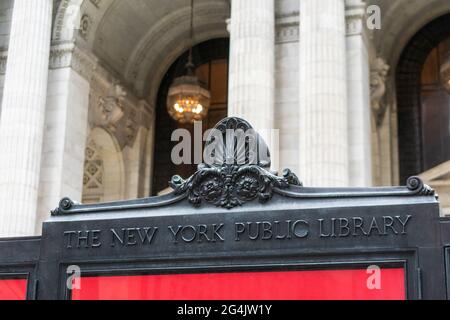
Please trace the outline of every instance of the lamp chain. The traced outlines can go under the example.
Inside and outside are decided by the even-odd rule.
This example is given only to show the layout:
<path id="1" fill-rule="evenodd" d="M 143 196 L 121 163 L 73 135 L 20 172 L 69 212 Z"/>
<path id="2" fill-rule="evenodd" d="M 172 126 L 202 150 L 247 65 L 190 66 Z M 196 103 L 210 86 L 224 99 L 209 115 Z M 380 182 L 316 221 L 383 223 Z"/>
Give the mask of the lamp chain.
<path id="1" fill-rule="evenodd" d="M 194 34 L 194 26 L 193 22 L 194 16 L 194 0 L 191 0 L 191 6 L 190 25 L 190 44 L 188 62 L 186 66 L 188 75 L 194 75 L 193 52 L 194 38 L 193 40 Z"/>

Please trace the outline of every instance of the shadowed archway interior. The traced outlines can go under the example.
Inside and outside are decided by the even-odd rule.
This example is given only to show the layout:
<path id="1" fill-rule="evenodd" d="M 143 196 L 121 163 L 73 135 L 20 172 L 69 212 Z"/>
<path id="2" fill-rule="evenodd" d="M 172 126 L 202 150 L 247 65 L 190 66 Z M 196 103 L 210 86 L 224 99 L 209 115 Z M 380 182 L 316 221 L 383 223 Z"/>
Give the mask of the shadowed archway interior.
<path id="1" fill-rule="evenodd" d="M 185 73 L 185 67 L 188 57 L 188 52 L 184 52 L 172 65 L 166 73 L 159 89 L 156 108 L 156 121 L 154 163 L 153 186 L 152 188 L 154 196 L 168 187 L 168 183 L 172 176 L 176 174 L 187 177 L 193 174 L 198 167 L 194 164 L 175 165 L 171 159 L 171 152 L 173 148 L 178 142 L 171 141 L 171 136 L 173 131 L 179 128 L 187 129 L 193 138 L 193 124 L 181 125 L 173 120 L 168 113 L 166 107 L 167 94 L 170 86 L 175 78 Z M 227 116 L 228 70 L 229 38 L 221 38 L 207 41 L 196 45 L 193 49 L 193 62 L 195 66 L 197 75 L 201 81 L 205 82 L 208 88 L 211 92 L 211 106 L 208 115 L 203 121 L 202 127 L 203 131 L 211 128 L 220 120 Z"/>
<path id="2" fill-rule="evenodd" d="M 424 149 L 423 122 L 424 118 L 422 98 L 423 97 L 422 84 L 422 75 L 425 63 L 431 52 L 442 42 L 450 36 L 450 14 L 447 14 L 432 21 L 419 31 L 409 42 L 402 54 L 397 68 L 396 75 L 398 119 L 400 181 L 404 181 L 409 176 L 419 174 L 428 169 L 429 165 L 424 156 L 425 148 Z"/>

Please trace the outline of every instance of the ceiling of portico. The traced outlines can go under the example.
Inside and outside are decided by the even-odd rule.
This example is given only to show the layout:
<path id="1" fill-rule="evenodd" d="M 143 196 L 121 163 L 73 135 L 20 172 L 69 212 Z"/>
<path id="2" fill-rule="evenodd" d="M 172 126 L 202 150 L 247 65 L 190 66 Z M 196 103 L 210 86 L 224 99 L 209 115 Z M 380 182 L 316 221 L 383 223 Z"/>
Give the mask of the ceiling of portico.
<path id="1" fill-rule="evenodd" d="M 368 5 L 375 4 L 381 7 L 382 18 L 382 26 L 381 30 L 375 30 L 373 34 L 375 47 L 378 55 L 384 58 L 394 69 L 404 48 L 412 37 L 423 27 L 431 21 L 440 16 L 450 12 L 450 0 L 367 0 Z"/>
<path id="2" fill-rule="evenodd" d="M 87 46 L 99 59 L 128 83 L 134 86 L 137 93 L 143 95 L 160 81 L 164 73 L 170 65 L 189 45 L 188 37 L 190 0 L 55 0 L 55 5 L 58 9 L 66 3 L 81 3 L 81 14 L 89 24 L 85 38 Z M 403 49 L 415 33 L 432 20 L 450 11 L 450 0 L 365 0 L 369 4 L 375 4 L 380 6 L 382 14 L 382 29 L 373 33 L 374 44 L 378 55 L 384 58 L 394 69 Z M 195 0 L 195 23 L 196 43 L 215 38 L 228 36 L 225 21 L 229 16 L 229 0 Z M 278 0 L 277 7 L 279 11 L 285 7 L 290 10 L 293 3 L 289 0 Z"/>
<path id="3" fill-rule="evenodd" d="M 173 61 L 189 47 L 190 7 L 191 0 L 83 0 L 81 6 L 80 16 L 82 20 L 82 38 L 77 39 L 98 57 L 100 61 L 127 83 L 133 86 L 137 94 L 146 95 L 148 90 L 158 82 Z M 229 0 L 195 0 L 194 25 L 196 43 L 219 37 L 227 37 L 226 20 L 229 16 Z M 75 2 L 81 0 L 69 0 Z M 83 22 L 87 27 L 83 28 Z"/>

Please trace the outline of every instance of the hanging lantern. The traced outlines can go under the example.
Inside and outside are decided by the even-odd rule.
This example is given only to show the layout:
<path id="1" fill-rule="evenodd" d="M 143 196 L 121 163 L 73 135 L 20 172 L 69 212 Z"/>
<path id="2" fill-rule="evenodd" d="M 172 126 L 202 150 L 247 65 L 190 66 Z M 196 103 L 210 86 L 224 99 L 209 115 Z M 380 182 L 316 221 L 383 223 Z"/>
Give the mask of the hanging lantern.
<path id="1" fill-rule="evenodd" d="M 193 19 L 194 5 L 193 0 L 191 0 L 191 23 L 190 27 L 191 41 L 191 47 L 189 51 L 189 55 L 188 62 L 186 66 L 186 75 L 176 78 L 169 89 L 167 100 L 167 109 L 169 114 L 173 119 L 181 124 L 192 123 L 195 121 L 201 121 L 206 117 L 210 104 L 211 94 L 195 75 L 192 59 L 193 31 Z"/>
<path id="2" fill-rule="evenodd" d="M 192 123 L 195 121 L 202 121 L 207 115 L 210 103 L 210 92 L 205 88 L 201 84 L 197 77 L 188 74 L 184 76 L 176 78 L 169 89 L 167 101 L 167 109 L 170 116 L 175 120 L 181 124 Z"/>

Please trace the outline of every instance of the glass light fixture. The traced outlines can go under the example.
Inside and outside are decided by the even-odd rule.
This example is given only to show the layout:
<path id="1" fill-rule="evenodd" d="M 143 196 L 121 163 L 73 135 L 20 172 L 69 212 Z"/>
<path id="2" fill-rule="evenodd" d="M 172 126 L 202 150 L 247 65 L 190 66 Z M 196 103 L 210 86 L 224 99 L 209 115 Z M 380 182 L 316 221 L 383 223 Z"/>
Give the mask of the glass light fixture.
<path id="1" fill-rule="evenodd" d="M 448 93 L 450 93 L 450 49 L 449 51 L 446 58 L 442 64 L 440 69 L 441 79 L 442 84 Z"/>
<path id="2" fill-rule="evenodd" d="M 195 75 L 194 66 L 192 59 L 193 33 L 193 24 L 194 0 L 191 0 L 191 23 L 190 27 L 191 37 L 191 46 L 189 52 L 188 62 L 186 66 L 186 75 L 176 78 L 169 89 L 167 100 L 167 109 L 170 116 L 175 120 L 181 124 L 192 123 L 195 121 L 201 121 L 206 117 L 210 104 L 211 94 Z"/>

